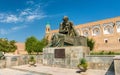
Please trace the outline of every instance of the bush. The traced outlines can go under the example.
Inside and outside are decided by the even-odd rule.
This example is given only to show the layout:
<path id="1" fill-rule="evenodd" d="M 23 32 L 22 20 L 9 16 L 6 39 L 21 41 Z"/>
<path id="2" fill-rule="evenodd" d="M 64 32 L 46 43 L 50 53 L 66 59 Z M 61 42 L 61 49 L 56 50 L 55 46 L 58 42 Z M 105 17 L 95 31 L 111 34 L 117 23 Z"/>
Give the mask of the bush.
<path id="1" fill-rule="evenodd" d="M 36 63 L 35 58 L 32 56 L 30 56 L 29 62 L 31 62 Z"/>
<path id="2" fill-rule="evenodd" d="M 114 55 L 114 52 L 109 51 L 108 54 L 109 55 Z"/>
<path id="3" fill-rule="evenodd" d="M 86 61 L 83 57 L 80 61 L 81 64 L 85 64 L 86 62 Z"/>
<path id="4" fill-rule="evenodd" d="M 98 54 L 103 55 L 104 55 L 104 51 L 102 51 Z"/>
<path id="5" fill-rule="evenodd" d="M 87 70 L 88 64 L 86 62 L 85 64 L 81 64 L 82 67 L 86 70 Z"/>
<path id="6" fill-rule="evenodd" d="M 86 71 L 88 66 L 87 62 L 86 62 L 85 58 L 82 58 L 80 61 L 79 65 L 78 63 L 78 68 L 79 68 L 84 71 Z"/>
<path id="7" fill-rule="evenodd" d="M 91 52 L 90 55 L 120 55 L 120 53 L 115 53 L 111 51 L 107 52 L 102 51 L 100 52 Z"/>
<path id="8" fill-rule="evenodd" d="M 87 38 L 87 45 L 90 49 L 91 52 L 93 50 L 95 45 L 95 41 L 91 38 L 92 39 Z"/>

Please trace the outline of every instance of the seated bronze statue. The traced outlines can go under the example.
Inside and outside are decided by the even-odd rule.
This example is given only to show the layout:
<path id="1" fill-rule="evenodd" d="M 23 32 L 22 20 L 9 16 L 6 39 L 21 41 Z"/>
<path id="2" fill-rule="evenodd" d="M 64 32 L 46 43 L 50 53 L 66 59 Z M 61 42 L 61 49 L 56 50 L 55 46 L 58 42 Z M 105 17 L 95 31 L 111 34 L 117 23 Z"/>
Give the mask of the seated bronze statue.
<path id="1" fill-rule="evenodd" d="M 62 34 L 73 37 L 73 36 L 77 36 L 77 34 L 74 29 L 73 24 L 72 22 L 68 21 L 68 17 L 66 16 L 64 16 L 63 21 L 60 25 L 59 29 L 59 33 Z"/>
<path id="2" fill-rule="evenodd" d="M 82 45 L 83 46 L 87 46 L 87 43 L 85 42 L 86 40 L 86 38 L 82 36 L 79 36 L 75 30 L 73 26 L 73 23 L 69 21 L 68 17 L 66 16 L 64 16 L 63 21 L 60 25 L 59 29 L 59 33 L 55 34 L 52 36 L 50 44 L 47 46 L 52 47 L 56 47 L 71 46 L 81 46 Z"/>

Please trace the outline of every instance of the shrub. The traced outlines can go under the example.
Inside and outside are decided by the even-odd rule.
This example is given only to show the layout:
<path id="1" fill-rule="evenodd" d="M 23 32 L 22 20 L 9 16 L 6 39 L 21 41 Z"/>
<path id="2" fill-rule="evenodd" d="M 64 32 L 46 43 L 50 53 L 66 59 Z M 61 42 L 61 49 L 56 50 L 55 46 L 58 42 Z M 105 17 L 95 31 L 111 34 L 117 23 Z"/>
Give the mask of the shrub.
<path id="1" fill-rule="evenodd" d="M 107 52 L 102 51 L 100 52 L 91 52 L 90 55 L 120 55 L 120 53 L 115 53 L 111 51 Z"/>
<path id="2" fill-rule="evenodd" d="M 104 51 L 102 51 L 98 54 L 103 55 L 104 53 Z"/>
<path id="3" fill-rule="evenodd" d="M 91 38 L 92 39 L 87 38 L 87 45 L 90 49 L 91 52 L 93 50 L 95 45 L 95 41 Z"/>
<path id="4" fill-rule="evenodd" d="M 82 67 L 86 70 L 87 70 L 88 64 L 86 62 L 85 64 L 81 64 Z"/>
<path id="5" fill-rule="evenodd" d="M 83 57 L 80 61 L 81 64 L 85 64 L 86 62 L 86 61 Z"/>
<path id="6" fill-rule="evenodd" d="M 33 62 L 36 63 L 35 58 L 32 56 L 30 56 L 29 62 Z"/>
<path id="7" fill-rule="evenodd" d="M 88 66 L 87 62 L 86 62 L 85 58 L 82 58 L 80 61 L 79 65 L 78 63 L 78 68 L 83 69 L 81 70 L 86 71 Z"/>
<path id="8" fill-rule="evenodd" d="M 109 51 L 108 54 L 109 55 L 114 55 L 114 52 Z"/>

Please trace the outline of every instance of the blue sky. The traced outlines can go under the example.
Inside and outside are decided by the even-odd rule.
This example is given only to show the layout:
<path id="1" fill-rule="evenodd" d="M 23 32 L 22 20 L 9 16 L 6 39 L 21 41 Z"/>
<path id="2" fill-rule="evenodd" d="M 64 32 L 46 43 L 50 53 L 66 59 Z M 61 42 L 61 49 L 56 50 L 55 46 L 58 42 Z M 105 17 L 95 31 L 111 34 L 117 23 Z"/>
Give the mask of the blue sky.
<path id="1" fill-rule="evenodd" d="M 15 40 L 18 42 L 24 42 L 28 36 L 34 36 L 38 38 L 39 39 L 43 38 L 45 34 L 45 27 L 47 22 L 49 22 L 51 26 L 51 29 L 58 29 L 59 27 L 59 25 L 62 20 L 63 16 L 68 16 L 71 21 L 76 25 L 99 20 L 120 16 L 120 1 L 118 0 L 0 0 L 0 38 L 7 38 L 10 40 Z"/>

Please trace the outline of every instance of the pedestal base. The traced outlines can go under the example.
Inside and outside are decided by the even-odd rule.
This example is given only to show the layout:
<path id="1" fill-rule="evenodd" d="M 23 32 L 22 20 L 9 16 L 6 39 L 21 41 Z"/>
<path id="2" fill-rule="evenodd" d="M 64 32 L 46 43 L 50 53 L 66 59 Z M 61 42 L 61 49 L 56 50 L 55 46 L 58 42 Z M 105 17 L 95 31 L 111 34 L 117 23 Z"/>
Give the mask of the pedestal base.
<path id="1" fill-rule="evenodd" d="M 77 68 L 78 63 L 80 62 L 80 58 L 82 58 L 86 56 L 84 55 L 88 55 L 90 51 L 88 47 L 80 46 L 73 46 L 69 47 L 56 47 L 44 48 L 43 51 L 43 63 L 44 65 L 53 66 L 59 67 L 70 68 Z"/>

